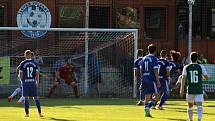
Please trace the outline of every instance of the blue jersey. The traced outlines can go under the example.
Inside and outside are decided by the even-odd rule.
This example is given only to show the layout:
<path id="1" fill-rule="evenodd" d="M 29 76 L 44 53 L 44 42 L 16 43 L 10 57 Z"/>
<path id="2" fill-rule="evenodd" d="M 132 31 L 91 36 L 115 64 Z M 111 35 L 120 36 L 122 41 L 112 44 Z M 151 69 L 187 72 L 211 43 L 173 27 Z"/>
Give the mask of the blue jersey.
<path id="1" fill-rule="evenodd" d="M 23 74 L 23 78 L 21 79 L 22 81 L 22 86 L 25 87 L 35 86 L 36 84 L 36 72 L 38 71 L 38 67 L 36 63 L 31 59 L 28 59 L 24 60 L 24 61 L 20 63 L 20 67 L 19 69 Z"/>
<path id="2" fill-rule="evenodd" d="M 154 55 L 150 54 L 149 54 L 145 56 L 144 55 L 143 59 L 139 62 L 140 68 L 142 72 L 142 74 L 141 79 L 145 77 L 149 77 L 150 79 L 151 80 L 156 81 L 156 78 L 154 73 L 154 69 L 158 69 L 158 60 Z"/>
<path id="3" fill-rule="evenodd" d="M 169 62 L 170 64 L 170 68 L 171 72 L 170 70 L 171 74 L 177 73 L 176 72 L 179 68 L 179 63 L 178 62 L 174 60 L 170 60 Z"/>
<path id="4" fill-rule="evenodd" d="M 169 67 L 170 66 L 168 61 L 166 59 L 162 59 L 162 58 L 158 60 L 159 70 L 159 78 L 166 79 L 167 79 L 167 70 Z"/>
<path id="5" fill-rule="evenodd" d="M 142 59 L 142 57 L 140 57 L 134 61 L 134 69 L 138 69 L 139 71 L 140 67 L 139 63 Z"/>

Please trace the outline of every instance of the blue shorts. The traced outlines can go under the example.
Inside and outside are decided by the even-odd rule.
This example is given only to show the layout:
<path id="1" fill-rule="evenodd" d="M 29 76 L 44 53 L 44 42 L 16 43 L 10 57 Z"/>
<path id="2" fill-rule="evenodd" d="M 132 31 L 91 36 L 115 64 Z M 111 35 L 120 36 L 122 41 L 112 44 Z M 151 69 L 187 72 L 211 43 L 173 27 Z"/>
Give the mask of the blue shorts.
<path id="1" fill-rule="evenodd" d="M 159 92 L 169 92 L 169 88 L 168 81 L 167 79 L 160 79 L 161 87 L 159 88 Z"/>
<path id="2" fill-rule="evenodd" d="M 23 87 L 23 96 L 26 97 L 37 97 L 38 95 L 36 84 L 35 86 Z"/>
<path id="3" fill-rule="evenodd" d="M 141 80 L 141 84 L 143 89 L 143 92 L 146 96 L 146 94 L 151 94 L 156 93 L 157 94 L 158 93 L 156 85 L 154 80 L 153 80 L 146 76 L 147 77 L 143 77 Z"/>

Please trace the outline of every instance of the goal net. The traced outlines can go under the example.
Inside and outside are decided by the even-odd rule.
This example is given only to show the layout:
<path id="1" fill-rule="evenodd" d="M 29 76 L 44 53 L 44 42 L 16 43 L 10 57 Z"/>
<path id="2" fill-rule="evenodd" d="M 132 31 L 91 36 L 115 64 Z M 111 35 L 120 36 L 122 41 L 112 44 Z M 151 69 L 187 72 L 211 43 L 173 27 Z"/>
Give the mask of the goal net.
<path id="1" fill-rule="evenodd" d="M 46 96 L 54 81 L 56 71 L 59 66 L 65 63 L 67 59 L 71 58 L 73 63 L 76 67 L 74 75 L 77 80 L 78 87 L 80 91 L 81 96 L 92 97 L 130 97 L 134 94 L 133 73 L 133 68 L 134 54 L 137 47 L 137 30 L 133 29 L 90 29 L 60 28 L 38 29 L 24 29 L 9 27 L 0 27 L 0 70 L 1 68 L 0 77 L 0 93 L 3 95 L 9 95 L 13 90 L 19 86 L 19 81 L 17 81 L 17 76 L 15 72 L 16 68 L 21 61 L 24 60 L 23 53 L 27 48 L 35 52 L 35 61 L 38 63 L 41 74 L 40 75 L 40 96 Z M 62 81 L 53 94 L 54 97 L 68 97 L 74 95 L 73 89 Z M 43 37 L 36 37 L 37 31 L 48 31 Z M 25 32 L 31 32 L 33 37 L 28 37 L 23 34 Z"/>

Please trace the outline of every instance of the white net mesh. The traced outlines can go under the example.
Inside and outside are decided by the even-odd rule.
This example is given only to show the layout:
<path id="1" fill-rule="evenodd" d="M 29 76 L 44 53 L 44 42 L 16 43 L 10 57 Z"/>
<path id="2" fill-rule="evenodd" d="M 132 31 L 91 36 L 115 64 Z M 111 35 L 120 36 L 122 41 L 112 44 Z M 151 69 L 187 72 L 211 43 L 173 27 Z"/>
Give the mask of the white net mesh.
<path id="1" fill-rule="evenodd" d="M 135 37 L 134 32 L 119 31 L 91 31 L 87 31 L 88 39 L 88 60 L 87 64 L 88 68 L 88 74 L 85 73 L 86 46 L 85 44 L 86 36 L 86 31 L 71 31 L 49 31 L 45 36 L 38 38 L 30 38 L 25 36 L 19 31 L 0 31 L 0 40 L 1 44 L 0 51 L 1 61 L 1 66 L 4 65 L 3 71 L 1 71 L 1 74 L 6 73 L 10 74 L 9 78 L 4 84 L 0 83 L 1 94 L 8 94 L 19 85 L 18 84 L 17 77 L 15 71 L 16 66 L 24 59 L 22 55 L 27 48 L 35 52 L 35 56 L 40 66 L 41 78 L 40 91 L 40 95 L 46 96 L 49 90 L 53 83 L 55 75 L 55 72 L 59 66 L 63 64 L 68 58 L 72 58 L 72 62 L 76 65 L 75 76 L 77 80 L 79 89 L 82 96 L 95 97 L 128 97 L 132 96 L 133 80 L 133 65 L 134 55 Z M 53 96 L 60 97 L 65 97 L 74 95 L 73 89 L 62 81 L 60 85 L 54 93 Z M 2 61 L 5 57 L 9 57 L 10 64 L 9 65 Z M 87 83 L 88 87 L 87 90 L 87 94 L 85 94 L 86 87 L 84 86 L 86 83 L 85 75 L 87 75 Z M 5 72 L 5 67 L 8 69 Z M 3 77 L 4 79 L 8 77 Z"/>

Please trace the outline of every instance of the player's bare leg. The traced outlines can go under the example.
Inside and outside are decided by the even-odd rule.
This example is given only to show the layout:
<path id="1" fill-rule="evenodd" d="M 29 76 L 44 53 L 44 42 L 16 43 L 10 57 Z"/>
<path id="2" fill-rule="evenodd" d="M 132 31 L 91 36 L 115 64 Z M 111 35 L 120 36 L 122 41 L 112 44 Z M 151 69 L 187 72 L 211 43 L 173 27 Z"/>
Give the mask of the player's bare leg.
<path id="1" fill-rule="evenodd" d="M 189 121 L 193 121 L 193 107 L 194 103 L 192 102 L 188 102 L 188 109 L 187 110 Z"/>
<path id="2" fill-rule="evenodd" d="M 15 96 L 19 93 L 21 92 L 21 88 L 19 87 L 20 88 L 16 88 L 14 92 L 8 97 L 8 102 L 11 102 L 14 96 Z"/>
<path id="3" fill-rule="evenodd" d="M 155 107 L 157 104 L 160 96 L 157 92 L 156 94 L 153 94 L 152 98 L 151 96 L 151 100 L 149 104 L 149 108 L 156 109 Z"/>
<path id="4" fill-rule="evenodd" d="M 80 96 L 79 90 L 77 84 L 74 82 L 73 82 L 70 84 L 72 87 L 76 97 L 79 98 Z"/>
<path id="5" fill-rule="evenodd" d="M 146 94 L 145 97 L 145 117 L 152 117 L 150 113 L 150 110 L 149 103 L 151 99 L 151 94 Z"/>
<path id="6" fill-rule="evenodd" d="M 95 86 L 97 94 L 100 99 L 100 93 L 99 86 L 99 82 L 96 82 L 96 88 Z"/>
<path id="7" fill-rule="evenodd" d="M 140 99 L 136 105 L 140 106 L 143 105 L 144 105 L 144 96 L 145 98 L 144 94 L 143 89 L 141 84 L 139 87 L 139 97 Z"/>
<path id="8" fill-rule="evenodd" d="M 17 102 L 17 104 L 24 104 L 24 100 L 25 100 L 24 96 L 21 96 Z"/>
<path id="9" fill-rule="evenodd" d="M 58 85 L 59 85 L 59 81 L 55 81 L 53 85 L 50 89 L 48 93 L 47 97 L 50 97 L 53 93 Z"/>

